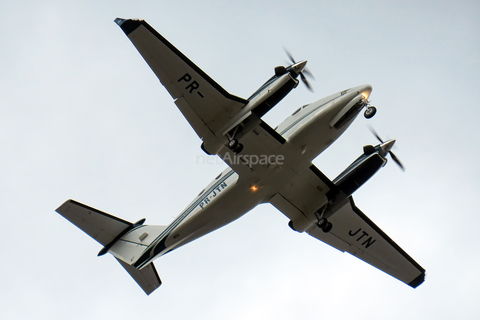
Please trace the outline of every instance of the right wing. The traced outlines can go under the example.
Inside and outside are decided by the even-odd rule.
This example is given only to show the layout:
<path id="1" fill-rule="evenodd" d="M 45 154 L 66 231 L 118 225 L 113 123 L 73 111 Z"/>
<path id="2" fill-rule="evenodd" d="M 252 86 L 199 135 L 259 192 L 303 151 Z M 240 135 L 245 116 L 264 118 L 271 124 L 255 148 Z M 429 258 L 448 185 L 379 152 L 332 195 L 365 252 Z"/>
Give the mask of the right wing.
<path id="1" fill-rule="evenodd" d="M 177 106 L 194 129 L 200 138 L 207 138 L 213 134 L 222 134 L 222 129 L 235 118 L 248 101 L 239 97 L 230 94 L 204 72 L 170 43 L 147 23 L 141 20 L 122 19 L 118 18 L 114 21 L 121 27 L 156 75 L 174 99 Z"/>
<path id="2" fill-rule="evenodd" d="M 282 190 L 269 201 L 290 219 L 290 226 L 295 230 L 301 232 L 305 231 L 312 236 L 343 252 L 347 252 L 407 284 L 415 288 L 423 282 L 425 277 L 425 270 L 416 262 L 377 226 L 363 213 L 356 207 L 351 196 L 342 200 L 336 201 L 335 199 L 342 199 L 341 195 L 337 197 L 331 195 L 339 192 L 334 184 L 313 165 L 309 169 L 302 172 L 298 172 L 296 176 L 292 178 L 290 185 Z M 318 209 L 324 207 L 328 208 L 324 211 L 324 215 L 333 226 L 331 230 L 326 233 L 317 226 L 318 218 L 321 214 Z"/>
<path id="3" fill-rule="evenodd" d="M 334 210 L 328 218 L 328 221 L 332 223 L 333 227 L 331 231 L 325 233 L 315 224 L 305 231 L 310 235 L 330 245 L 343 252 L 347 252 L 415 288 L 425 281 L 425 270 L 415 261 L 373 222 L 362 212 L 356 206 L 351 195 L 347 200 Z"/>

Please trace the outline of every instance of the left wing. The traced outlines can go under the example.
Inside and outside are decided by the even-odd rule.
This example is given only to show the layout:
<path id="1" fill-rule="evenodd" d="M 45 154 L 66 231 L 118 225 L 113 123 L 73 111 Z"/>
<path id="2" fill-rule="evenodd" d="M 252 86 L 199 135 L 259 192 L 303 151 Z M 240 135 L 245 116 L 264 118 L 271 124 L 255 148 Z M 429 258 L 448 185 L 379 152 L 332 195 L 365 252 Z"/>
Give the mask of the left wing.
<path id="1" fill-rule="evenodd" d="M 141 20 L 122 19 L 118 18 L 114 20 L 122 29 L 129 38 L 155 74 L 174 99 L 177 106 L 194 129 L 200 138 L 207 138 L 212 134 L 223 134 L 222 129 L 235 118 L 248 101 L 239 97 L 230 94 L 177 49 L 146 22 Z"/>

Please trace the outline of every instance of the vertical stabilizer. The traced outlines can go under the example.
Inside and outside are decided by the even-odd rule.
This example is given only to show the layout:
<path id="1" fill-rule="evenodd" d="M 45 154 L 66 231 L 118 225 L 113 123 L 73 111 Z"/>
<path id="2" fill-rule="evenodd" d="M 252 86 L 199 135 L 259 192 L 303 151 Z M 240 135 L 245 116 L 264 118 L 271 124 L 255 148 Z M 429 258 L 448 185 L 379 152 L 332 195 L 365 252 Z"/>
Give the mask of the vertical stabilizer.
<path id="1" fill-rule="evenodd" d="M 158 275 L 155 267 L 153 263 L 148 264 L 147 266 L 139 270 L 118 259 L 117 260 L 132 277 L 137 283 L 144 291 L 148 296 L 161 285 L 161 281 Z"/>

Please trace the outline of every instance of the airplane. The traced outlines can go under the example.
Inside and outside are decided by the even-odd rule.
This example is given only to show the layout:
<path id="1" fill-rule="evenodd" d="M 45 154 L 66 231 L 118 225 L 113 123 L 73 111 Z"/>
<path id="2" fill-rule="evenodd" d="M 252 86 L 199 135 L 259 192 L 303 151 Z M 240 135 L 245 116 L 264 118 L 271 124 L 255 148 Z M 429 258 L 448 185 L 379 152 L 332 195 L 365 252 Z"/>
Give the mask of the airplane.
<path id="1" fill-rule="evenodd" d="M 260 204 L 270 203 L 289 219 L 288 225 L 297 232 L 304 232 L 343 252 L 347 252 L 414 288 L 424 282 L 426 271 L 390 238 L 355 205 L 352 194 L 386 164 L 388 154 L 403 170 L 403 166 L 391 150 L 396 140 L 384 141 L 375 133 L 380 142 L 377 146 L 365 145 L 362 154 L 332 181 L 311 162 L 335 141 L 344 132 L 363 109 L 366 118 L 372 117 L 376 110 L 368 102 L 373 87 L 369 84 L 346 89 L 299 108 L 276 128 L 270 127 L 261 117 L 299 84 L 298 77 L 309 87 L 304 74 L 306 61 L 294 62 L 288 66 L 275 68 L 275 74 L 247 100 L 230 94 L 143 20 L 123 19 L 118 18 L 114 21 L 120 26 L 172 97 L 175 103 L 202 141 L 201 147 L 207 154 L 218 155 L 229 167 L 218 175 L 169 225 L 144 225 L 145 219 L 132 223 L 73 200 L 67 200 L 56 211 L 104 246 L 97 255 L 112 254 L 148 296 L 162 284 L 153 262 L 157 258 L 236 220 Z"/>

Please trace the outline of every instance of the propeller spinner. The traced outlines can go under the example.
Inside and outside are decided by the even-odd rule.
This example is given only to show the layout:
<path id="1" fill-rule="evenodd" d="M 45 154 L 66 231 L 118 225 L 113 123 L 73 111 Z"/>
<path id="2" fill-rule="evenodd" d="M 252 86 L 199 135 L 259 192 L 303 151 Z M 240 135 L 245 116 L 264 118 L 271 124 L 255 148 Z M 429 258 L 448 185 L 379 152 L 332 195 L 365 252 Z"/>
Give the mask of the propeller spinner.
<path id="1" fill-rule="evenodd" d="M 312 73 L 307 69 L 306 70 L 306 65 L 307 61 L 305 60 L 298 62 L 297 63 L 291 54 L 290 54 L 288 50 L 284 49 L 287 55 L 292 63 L 291 67 L 295 73 L 299 74 L 302 81 L 309 90 L 313 92 L 313 90 L 307 79 L 306 75 L 307 76 L 312 79 L 315 79 Z"/>
<path id="2" fill-rule="evenodd" d="M 400 167 L 402 171 L 406 171 L 403 165 L 393 152 L 391 150 L 396 140 L 391 140 L 384 142 L 381 138 L 371 126 L 370 128 L 369 128 L 373 135 L 381 142 L 381 146 L 384 151 L 386 156 L 387 152 L 391 157 L 394 162 Z"/>

